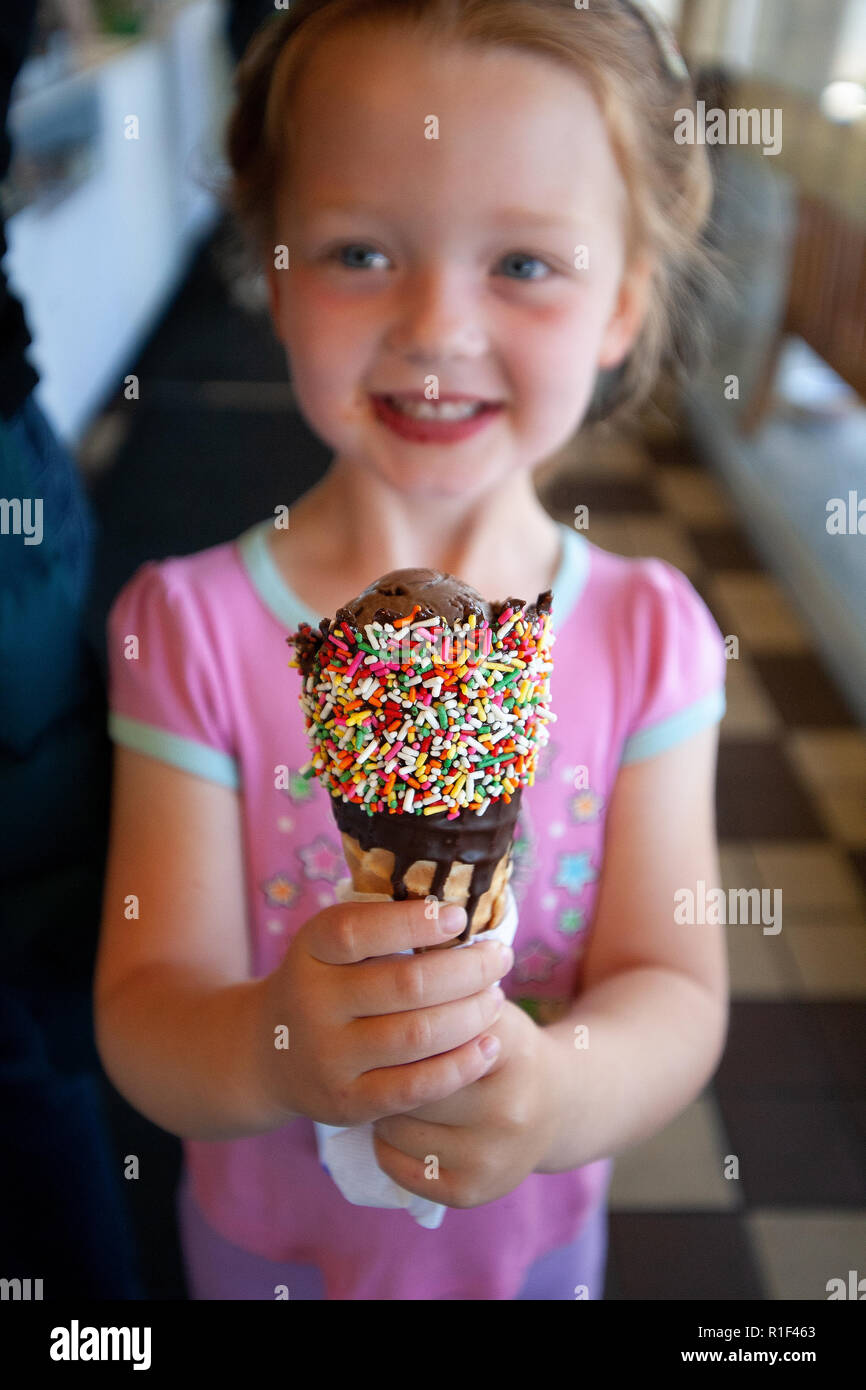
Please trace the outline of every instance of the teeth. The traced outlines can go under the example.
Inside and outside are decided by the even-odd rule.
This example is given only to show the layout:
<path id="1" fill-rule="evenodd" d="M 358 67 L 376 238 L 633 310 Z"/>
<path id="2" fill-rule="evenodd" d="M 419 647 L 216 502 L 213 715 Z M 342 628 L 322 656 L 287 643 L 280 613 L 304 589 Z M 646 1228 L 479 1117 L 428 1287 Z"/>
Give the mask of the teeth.
<path id="1" fill-rule="evenodd" d="M 427 420 L 462 421 L 477 415 L 484 407 L 484 402 L 468 402 L 399 401 L 388 397 L 390 405 L 401 413 L 416 419 Z"/>

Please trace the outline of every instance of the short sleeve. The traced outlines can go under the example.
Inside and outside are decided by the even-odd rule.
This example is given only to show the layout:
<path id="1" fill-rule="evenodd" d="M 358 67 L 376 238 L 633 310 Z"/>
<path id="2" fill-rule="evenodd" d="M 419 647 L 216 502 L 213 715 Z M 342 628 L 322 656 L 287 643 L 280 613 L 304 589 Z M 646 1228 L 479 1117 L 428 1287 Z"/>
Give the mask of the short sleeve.
<path id="1" fill-rule="evenodd" d="M 707 606 L 686 577 L 672 565 L 657 559 L 644 559 L 637 563 L 636 582 L 631 594 L 632 709 L 621 760 L 624 764 L 656 755 L 711 724 L 721 720 L 725 712 L 726 649 L 724 639 Z"/>
<path id="2" fill-rule="evenodd" d="M 109 733 L 112 741 L 233 789 L 239 788 L 238 764 L 234 753 L 230 719 L 218 666 L 216 638 L 208 615 L 176 560 L 143 564 L 123 588 L 112 605 L 107 621 Z"/>

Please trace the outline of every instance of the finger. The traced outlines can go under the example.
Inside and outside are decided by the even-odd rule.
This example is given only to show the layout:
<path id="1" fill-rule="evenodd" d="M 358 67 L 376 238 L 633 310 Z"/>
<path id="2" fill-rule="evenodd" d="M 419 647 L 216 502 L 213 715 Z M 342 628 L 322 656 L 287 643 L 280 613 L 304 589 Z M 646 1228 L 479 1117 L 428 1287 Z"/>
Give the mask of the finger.
<path id="1" fill-rule="evenodd" d="M 493 1025 L 505 1006 L 504 994 L 496 985 L 466 999 L 426 1008 L 354 1020 L 350 1023 L 352 1054 L 359 1072 L 424 1060 L 448 1052 L 480 1036 Z"/>
<path id="2" fill-rule="evenodd" d="M 374 957 L 385 956 L 423 946 L 440 945 L 446 940 L 457 937 L 467 922 L 465 910 L 453 904 L 446 905 L 421 899 L 408 899 L 401 902 L 377 902 L 334 904 L 322 910 L 310 921 L 307 945 L 311 955 L 322 962 L 330 964 L 350 964 Z"/>
<path id="3" fill-rule="evenodd" d="M 417 1120 L 426 1123 L 455 1127 L 468 1127 L 485 1119 L 483 1100 L 479 1099 L 491 1082 L 490 1074 L 492 1068 L 475 1082 L 449 1097 L 414 1109 L 401 1118 Z"/>
<path id="4" fill-rule="evenodd" d="M 456 1128 L 470 1128 L 478 1124 L 487 1124 L 492 1122 L 499 1095 L 499 1088 L 503 1083 L 502 1073 L 507 1046 L 503 1040 L 503 1014 L 499 1020 L 487 1030 L 490 1035 L 497 1037 L 500 1043 L 500 1051 L 477 1081 L 466 1086 L 445 1099 L 417 1107 L 405 1113 L 400 1118 Z M 504 1085 L 510 1084 L 506 1076 Z"/>
<path id="5" fill-rule="evenodd" d="M 435 1202 L 440 1201 L 439 1180 L 439 1165 L 431 1167 L 414 1156 L 406 1154 L 374 1131 L 373 1140 L 374 1154 L 378 1167 L 400 1187 L 406 1191 Z"/>
<path id="6" fill-rule="evenodd" d="M 482 1077 L 477 1082 L 448 1098 L 418 1107 L 401 1117 L 387 1117 L 388 1119 L 399 1118 L 417 1119 L 426 1123 L 446 1125 L 458 1125 L 464 1123 L 460 1116 L 466 1113 L 465 1103 L 461 1104 L 462 1098 L 469 1092 L 474 1096 L 475 1090 L 486 1077 Z"/>
<path id="7" fill-rule="evenodd" d="M 460 1145 L 460 1135 L 449 1126 L 422 1122 L 400 1115 L 381 1117 L 373 1123 L 373 1131 L 380 1138 L 407 1156 L 423 1160 L 430 1154 L 434 1154 L 441 1165 L 458 1166 L 458 1157 L 462 1151 Z"/>
<path id="8" fill-rule="evenodd" d="M 367 1117 L 374 1120 L 386 1115 L 403 1114 L 422 1105 L 446 1098 L 480 1078 L 492 1063 L 481 1051 L 476 1039 L 449 1052 L 407 1065 L 377 1068 L 366 1072 L 358 1078 L 357 1087 Z"/>
<path id="9" fill-rule="evenodd" d="M 480 942 L 466 948 L 362 962 L 346 974 L 345 993 L 341 995 L 352 1018 L 373 1017 L 428 1007 L 469 997 L 502 979 L 510 967 L 513 957 L 510 949 L 496 942 Z"/>
<path id="10" fill-rule="evenodd" d="M 499 1044 L 499 1050 L 477 1081 L 466 1086 L 444 1100 L 413 1108 L 407 1115 L 427 1122 L 464 1127 L 490 1122 L 502 1093 L 500 1088 L 512 1086 L 512 1073 L 506 1071 L 514 1055 L 514 1014 L 522 1012 L 507 1000 L 500 1016 L 486 1031 L 485 1036 L 492 1036 Z"/>
<path id="11" fill-rule="evenodd" d="M 447 1206 L 460 1206 L 465 1204 L 457 1199 L 453 1170 L 447 1170 L 439 1161 L 435 1166 L 427 1163 L 422 1159 L 407 1155 L 374 1133 L 373 1143 L 376 1161 L 381 1170 L 403 1189 L 425 1199 Z"/>

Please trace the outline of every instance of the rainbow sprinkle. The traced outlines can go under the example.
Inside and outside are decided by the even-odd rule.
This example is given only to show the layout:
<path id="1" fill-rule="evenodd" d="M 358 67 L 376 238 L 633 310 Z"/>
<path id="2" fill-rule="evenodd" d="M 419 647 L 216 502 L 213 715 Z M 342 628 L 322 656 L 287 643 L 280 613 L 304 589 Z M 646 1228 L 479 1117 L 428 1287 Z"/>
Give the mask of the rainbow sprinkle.
<path id="1" fill-rule="evenodd" d="M 493 800 L 509 801 L 519 787 L 533 784 L 538 753 L 548 740 L 547 725 L 557 720 L 549 707 L 553 636 L 550 612 L 537 612 L 531 620 L 521 609 L 506 608 L 492 624 L 470 613 L 468 622 L 452 626 L 439 617 L 413 622 L 420 605 L 411 614 L 392 623 L 373 622 L 360 631 L 344 620 L 323 637 L 299 696 L 314 756 L 300 772 L 306 779 L 316 775 L 333 796 L 363 806 L 368 813 L 445 814 L 450 820 L 469 808 L 481 815 Z M 314 630 L 305 622 L 287 641 L 309 644 Z M 289 667 L 301 668 L 297 649 Z"/>

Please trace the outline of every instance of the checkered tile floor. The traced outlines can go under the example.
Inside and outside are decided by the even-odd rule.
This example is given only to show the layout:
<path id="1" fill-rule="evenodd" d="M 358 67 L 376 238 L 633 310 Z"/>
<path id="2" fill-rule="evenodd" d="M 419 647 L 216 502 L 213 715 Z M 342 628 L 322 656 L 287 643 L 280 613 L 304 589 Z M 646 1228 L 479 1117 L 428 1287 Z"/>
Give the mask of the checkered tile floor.
<path id="1" fill-rule="evenodd" d="M 662 1133 L 618 1158 L 612 1189 L 607 1299 L 822 1299 L 829 1278 L 866 1265 L 866 738 L 815 654 L 809 634 L 779 583 L 762 569 L 737 522 L 735 503 L 699 465 L 668 406 L 651 408 L 638 430 L 602 430 L 570 447 L 546 472 L 539 489 L 550 512 L 568 522 L 577 503 L 589 506 L 588 540 L 623 555 L 657 555 L 682 569 L 708 604 L 723 634 L 739 637 L 739 658 L 728 662 L 728 710 L 720 731 L 717 818 L 724 887 L 782 889 L 783 927 L 775 936 L 747 924 L 727 927 L 733 1000 L 728 1045 L 717 1074 L 703 1094 Z M 738 1160 L 739 1178 L 726 1177 L 732 1155 Z"/>
<path id="2" fill-rule="evenodd" d="M 551 462 L 538 486 L 551 514 L 571 521 L 576 503 L 589 505 L 589 540 L 624 555 L 658 555 L 682 569 L 705 599 L 724 633 L 739 637 L 739 659 L 728 662 L 728 711 L 722 725 L 718 777 L 718 827 L 725 887 L 783 889 L 784 929 L 773 937 L 748 924 L 727 928 L 733 996 L 728 1046 L 718 1072 L 705 1093 L 662 1133 L 618 1159 L 611 1196 L 607 1299 L 824 1299 L 827 1279 L 866 1266 L 866 741 L 819 662 L 807 633 L 778 583 L 760 567 L 737 523 L 734 505 L 692 456 L 667 402 L 648 411 L 637 432 L 593 431 Z M 120 395 L 97 421 L 80 453 L 102 527 L 94 624 L 99 629 L 114 593 L 144 559 L 196 550 L 230 537 L 268 512 L 285 484 L 286 458 L 291 459 L 296 497 L 314 484 L 327 455 L 293 411 L 283 362 L 266 322 L 243 313 L 224 292 L 207 246 L 135 369 L 143 382 L 142 399 L 131 409 Z M 179 1157 L 178 1142 L 144 1121 L 105 1083 L 119 1153 L 145 1154 L 152 1182 L 130 1198 L 151 1298 L 184 1297 L 171 1207 Z M 739 1162 L 737 1179 L 724 1176 L 732 1155 Z M 242 486 L 238 485 L 238 460 L 249 460 Z"/>

